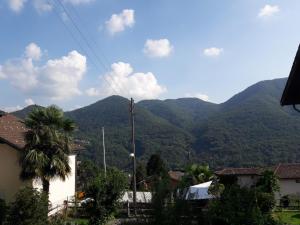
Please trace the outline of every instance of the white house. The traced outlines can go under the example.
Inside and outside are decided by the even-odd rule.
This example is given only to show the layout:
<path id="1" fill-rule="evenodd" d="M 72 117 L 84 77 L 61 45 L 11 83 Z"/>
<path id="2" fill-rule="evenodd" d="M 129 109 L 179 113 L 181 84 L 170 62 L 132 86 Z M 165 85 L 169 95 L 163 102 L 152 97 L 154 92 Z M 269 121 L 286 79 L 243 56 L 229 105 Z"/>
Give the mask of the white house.
<path id="1" fill-rule="evenodd" d="M 20 119 L 10 114 L 6 114 L 4 115 L 0 115 L 0 198 L 8 202 L 12 201 L 14 199 L 15 195 L 21 187 L 29 186 L 35 188 L 41 188 L 42 186 L 38 180 L 24 181 L 20 179 L 21 168 L 19 162 L 20 153 L 25 145 L 24 136 L 27 130 Z M 69 162 L 71 169 L 71 174 L 67 177 L 65 181 L 58 179 L 53 180 L 50 182 L 49 199 L 53 206 L 61 205 L 70 197 L 75 195 L 76 161 L 76 154 L 71 154 L 69 157 Z"/>
<path id="2" fill-rule="evenodd" d="M 232 176 L 237 178 L 237 182 L 240 186 L 245 187 L 249 187 L 255 184 L 262 175 L 263 171 L 267 170 L 272 170 L 277 177 L 279 182 L 279 186 L 280 190 L 276 194 L 276 199 L 278 203 L 280 199 L 284 196 L 291 195 L 300 195 L 300 163 L 291 163 L 281 164 L 281 163 L 276 166 L 268 168 L 226 168 L 220 171 L 215 172 L 219 176 Z"/>

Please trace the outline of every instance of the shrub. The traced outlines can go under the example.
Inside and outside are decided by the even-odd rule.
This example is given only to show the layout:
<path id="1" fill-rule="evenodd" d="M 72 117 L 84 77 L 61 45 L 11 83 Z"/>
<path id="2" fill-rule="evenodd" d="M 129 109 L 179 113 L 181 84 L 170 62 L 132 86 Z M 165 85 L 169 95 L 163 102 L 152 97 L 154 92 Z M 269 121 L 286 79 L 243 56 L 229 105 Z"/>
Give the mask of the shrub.
<path id="1" fill-rule="evenodd" d="M 97 177 L 88 185 L 86 192 L 86 196 L 92 199 L 92 201 L 89 201 L 85 206 L 87 213 L 90 218 L 89 225 L 97 225 L 104 224 L 116 211 L 118 207 L 119 201 L 127 187 L 127 178 L 124 173 L 114 168 L 112 168 L 107 170 L 107 174 L 105 177 L 104 171 L 101 171 Z"/>
<path id="2" fill-rule="evenodd" d="M 41 193 L 34 189 L 30 188 L 24 188 L 17 193 L 15 201 L 11 205 L 8 214 L 7 223 L 5 224 L 10 225 L 48 225 L 48 205 L 47 198 L 45 194 Z"/>
<path id="3" fill-rule="evenodd" d="M 4 223 L 6 216 L 7 212 L 7 208 L 6 204 L 4 200 L 0 199 L 0 225 L 2 225 Z"/>

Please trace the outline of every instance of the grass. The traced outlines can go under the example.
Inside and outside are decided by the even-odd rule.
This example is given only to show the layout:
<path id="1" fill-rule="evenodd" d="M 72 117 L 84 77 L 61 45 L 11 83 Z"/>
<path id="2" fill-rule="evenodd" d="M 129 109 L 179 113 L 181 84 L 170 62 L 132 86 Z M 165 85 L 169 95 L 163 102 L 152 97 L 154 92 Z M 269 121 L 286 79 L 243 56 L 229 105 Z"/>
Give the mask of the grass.
<path id="1" fill-rule="evenodd" d="M 292 225 L 299 225 L 300 223 L 300 211 L 281 211 L 279 212 L 275 212 L 275 217 L 280 221 L 285 224 Z"/>
<path id="2" fill-rule="evenodd" d="M 76 222 L 76 224 L 81 224 L 79 225 L 83 224 L 81 225 L 87 225 L 88 223 L 88 219 L 77 218 L 75 219 L 76 218 L 68 220 L 70 222 Z"/>

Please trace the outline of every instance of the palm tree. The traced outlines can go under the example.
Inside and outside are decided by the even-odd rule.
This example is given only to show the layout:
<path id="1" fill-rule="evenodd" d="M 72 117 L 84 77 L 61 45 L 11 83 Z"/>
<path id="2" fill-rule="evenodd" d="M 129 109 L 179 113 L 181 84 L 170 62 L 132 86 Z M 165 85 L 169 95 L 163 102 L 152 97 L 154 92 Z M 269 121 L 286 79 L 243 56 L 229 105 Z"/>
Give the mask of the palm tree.
<path id="1" fill-rule="evenodd" d="M 20 164 L 22 169 L 20 176 L 23 180 L 34 179 L 39 179 L 42 181 L 43 191 L 48 197 L 49 193 L 50 180 L 56 177 L 58 177 L 63 180 L 66 178 L 71 171 L 69 164 L 68 156 L 71 150 L 71 134 L 75 127 L 74 122 L 64 117 L 63 111 L 55 106 L 51 106 L 47 108 L 37 108 L 32 111 L 25 120 L 25 126 L 29 129 L 25 135 L 26 145 L 20 160 Z"/>
<path id="2" fill-rule="evenodd" d="M 190 185 L 194 185 L 212 180 L 214 176 L 213 177 L 213 173 L 210 169 L 208 165 L 204 165 L 192 164 L 186 169 L 186 173 L 184 177 L 185 182 L 189 184 Z"/>

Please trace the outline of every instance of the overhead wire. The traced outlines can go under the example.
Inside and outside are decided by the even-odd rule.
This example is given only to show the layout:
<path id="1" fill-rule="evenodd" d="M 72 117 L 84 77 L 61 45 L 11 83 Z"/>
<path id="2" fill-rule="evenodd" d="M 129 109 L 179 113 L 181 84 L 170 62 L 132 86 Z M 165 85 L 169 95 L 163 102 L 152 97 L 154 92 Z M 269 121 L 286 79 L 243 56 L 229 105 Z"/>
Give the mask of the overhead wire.
<path id="1" fill-rule="evenodd" d="M 51 0 L 54 2 L 58 3 L 63 11 L 70 21 L 74 27 L 81 37 L 84 43 L 85 43 L 89 50 L 94 56 L 97 62 L 107 71 L 111 70 L 110 69 L 101 59 L 96 52 L 89 42 L 88 38 L 87 38 L 76 23 L 72 16 L 68 11 L 64 5 L 60 0 Z M 121 93 L 125 90 L 125 93 L 126 91 L 129 97 L 130 95 L 130 94 L 129 90 L 125 87 L 124 88 L 117 82 L 115 82 L 115 80 L 108 76 L 103 75 L 105 76 L 103 76 L 104 79 L 113 90 L 116 94 Z M 97 63 L 94 63 L 92 64 L 98 68 L 98 67 Z M 63 21 L 61 22 L 63 22 L 65 26 L 67 26 L 65 22 Z M 89 56 L 87 57 L 92 58 L 89 54 L 88 54 Z M 63 19 L 59 16 L 61 20 Z M 97 45 L 95 42 L 93 43 L 96 45 Z M 108 77 L 112 79 L 109 80 Z M 115 90 L 118 89 L 119 89 L 119 91 Z"/>

